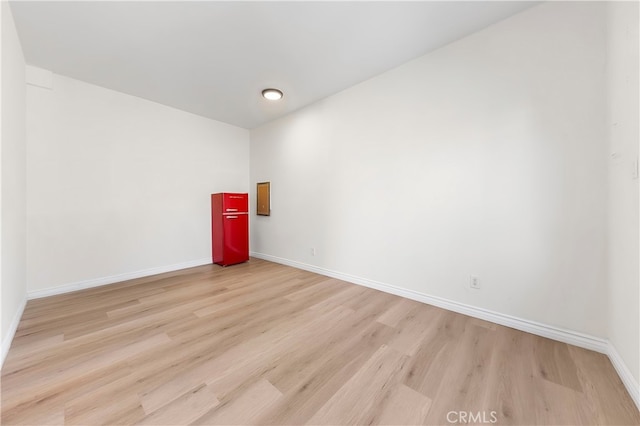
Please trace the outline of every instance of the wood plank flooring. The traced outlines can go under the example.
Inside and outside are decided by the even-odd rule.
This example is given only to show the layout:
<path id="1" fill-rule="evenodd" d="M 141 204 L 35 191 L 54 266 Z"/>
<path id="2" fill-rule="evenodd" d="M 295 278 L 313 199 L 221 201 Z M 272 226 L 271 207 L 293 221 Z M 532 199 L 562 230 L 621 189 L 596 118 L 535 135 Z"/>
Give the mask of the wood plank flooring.
<path id="1" fill-rule="evenodd" d="M 321 425 L 356 424 L 448 424 L 485 423 L 531 425 L 640 424 L 639 413 L 606 356 L 363 287 L 254 258 L 247 263 L 226 268 L 208 265 L 53 297 L 29 301 L 4 366 L 1 379 L 2 424 L 62 424 L 85 425 L 103 424 L 182 425 L 244 424 Z"/>

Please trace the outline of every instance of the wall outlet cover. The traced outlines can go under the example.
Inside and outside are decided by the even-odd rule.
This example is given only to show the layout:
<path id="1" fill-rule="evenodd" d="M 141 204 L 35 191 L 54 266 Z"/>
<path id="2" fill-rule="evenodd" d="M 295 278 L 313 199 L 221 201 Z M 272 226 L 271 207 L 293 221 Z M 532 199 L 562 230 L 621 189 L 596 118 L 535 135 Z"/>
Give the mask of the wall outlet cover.
<path id="1" fill-rule="evenodd" d="M 479 278 L 475 276 L 470 276 L 470 287 L 474 289 L 479 289 L 481 288 Z"/>

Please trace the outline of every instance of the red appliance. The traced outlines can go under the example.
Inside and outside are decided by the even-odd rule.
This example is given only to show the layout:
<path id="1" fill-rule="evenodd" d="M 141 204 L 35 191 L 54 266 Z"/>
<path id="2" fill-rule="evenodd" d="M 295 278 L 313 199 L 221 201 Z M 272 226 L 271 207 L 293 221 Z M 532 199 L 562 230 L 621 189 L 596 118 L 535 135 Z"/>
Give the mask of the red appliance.
<path id="1" fill-rule="evenodd" d="M 248 203 L 248 193 L 218 193 L 211 195 L 212 217 L 212 258 L 214 263 L 224 266 L 245 262 L 249 259 Z"/>

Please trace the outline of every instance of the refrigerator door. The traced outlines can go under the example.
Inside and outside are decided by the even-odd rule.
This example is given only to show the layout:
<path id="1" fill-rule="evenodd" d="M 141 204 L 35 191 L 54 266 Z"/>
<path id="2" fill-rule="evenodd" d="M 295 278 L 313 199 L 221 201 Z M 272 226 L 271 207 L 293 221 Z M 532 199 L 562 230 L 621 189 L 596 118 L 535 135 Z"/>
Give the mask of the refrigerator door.
<path id="1" fill-rule="evenodd" d="M 222 214 L 231 214 L 241 212 L 248 212 L 248 194 L 244 193 L 223 193 Z"/>
<path id="2" fill-rule="evenodd" d="M 225 214 L 223 219 L 224 237 L 223 259 L 222 264 L 229 265 L 244 262 L 249 260 L 249 246 L 248 223 L 248 214 Z"/>

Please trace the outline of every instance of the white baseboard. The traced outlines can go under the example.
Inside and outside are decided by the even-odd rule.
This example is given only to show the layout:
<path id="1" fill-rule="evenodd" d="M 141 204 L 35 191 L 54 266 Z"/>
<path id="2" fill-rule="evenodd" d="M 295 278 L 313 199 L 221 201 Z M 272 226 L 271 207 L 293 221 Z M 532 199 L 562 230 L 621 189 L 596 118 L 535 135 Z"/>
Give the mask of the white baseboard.
<path id="1" fill-rule="evenodd" d="M 640 410 L 640 384 L 636 380 L 617 350 L 614 345 L 609 342 L 607 355 L 618 374 L 620 378 L 639 410 Z"/>
<path id="2" fill-rule="evenodd" d="M 212 263 L 211 258 L 205 258 L 196 260 L 178 263 L 171 265 L 152 268 L 104 277 L 86 280 L 54 287 L 32 291 L 27 292 L 27 299 L 34 299 L 56 295 L 115 283 L 178 270 Z"/>
<path id="3" fill-rule="evenodd" d="M 633 400 L 640 410 L 640 398 L 639 385 L 614 347 L 608 340 L 592 336 L 586 334 L 500 313 L 442 298 L 387 284 L 287 259 L 252 251 L 251 256 L 261 259 L 294 267 L 371 288 L 431 305 L 519 330 L 608 355 L 615 368 Z"/>
<path id="4" fill-rule="evenodd" d="M 24 298 L 14 316 L 8 329 L 7 333 L 2 340 L 1 346 L 0 361 L 0 370 L 1 370 L 12 343 L 14 337 L 18 327 L 20 321 L 26 306 L 27 300 L 28 299 Z"/>

